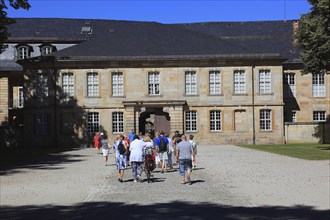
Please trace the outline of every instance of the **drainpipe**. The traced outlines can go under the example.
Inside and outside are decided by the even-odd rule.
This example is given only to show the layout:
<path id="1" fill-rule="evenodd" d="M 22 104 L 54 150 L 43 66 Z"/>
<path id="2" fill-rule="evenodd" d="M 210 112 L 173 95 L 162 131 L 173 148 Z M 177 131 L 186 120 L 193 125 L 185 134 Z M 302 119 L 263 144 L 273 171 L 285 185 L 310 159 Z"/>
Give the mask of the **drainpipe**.
<path id="1" fill-rule="evenodd" d="M 58 128 L 57 123 L 58 125 L 57 120 L 57 93 L 56 89 L 57 81 L 57 71 L 55 67 L 55 57 L 53 57 L 53 67 L 54 75 L 53 73 L 54 83 L 54 114 L 55 130 L 55 147 L 58 147 Z"/>
<path id="2" fill-rule="evenodd" d="M 252 61 L 252 109 L 253 125 L 253 138 L 252 136 L 253 141 L 253 145 L 257 144 L 256 143 L 255 128 L 255 95 L 254 90 L 255 90 L 254 86 L 255 88 L 254 81 L 254 72 L 255 66 L 253 60 Z"/>

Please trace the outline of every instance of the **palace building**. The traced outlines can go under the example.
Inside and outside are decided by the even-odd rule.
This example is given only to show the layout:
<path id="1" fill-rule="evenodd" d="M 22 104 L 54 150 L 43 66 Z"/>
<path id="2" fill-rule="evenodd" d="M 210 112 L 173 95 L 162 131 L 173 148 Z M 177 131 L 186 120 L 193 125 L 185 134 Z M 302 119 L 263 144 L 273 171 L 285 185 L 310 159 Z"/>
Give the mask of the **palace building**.
<path id="1" fill-rule="evenodd" d="M 132 129 L 144 133 L 148 131 L 164 131 L 171 134 L 175 129 L 182 133 L 193 134 L 199 144 L 274 144 L 296 142 L 329 142 L 330 86 L 330 73 L 319 73 L 301 74 L 302 65 L 293 36 L 299 21 L 218 22 L 179 24 L 162 24 L 154 22 L 78 19 L 36 19 L 17 19 L 17 23 L 7 26 L 11 35 L 8 40 L 6 49 L 0 56 L 0 95 L 1 99 L 0 112 L 0 120 L 3 126 L 24 126 L 24 145 L 40 147 L 47 146 L 71 146 L 91 143 L 93 134 L 102 131 L 106 132 L 112 139 L 118 134 L 126 134 Z"/>

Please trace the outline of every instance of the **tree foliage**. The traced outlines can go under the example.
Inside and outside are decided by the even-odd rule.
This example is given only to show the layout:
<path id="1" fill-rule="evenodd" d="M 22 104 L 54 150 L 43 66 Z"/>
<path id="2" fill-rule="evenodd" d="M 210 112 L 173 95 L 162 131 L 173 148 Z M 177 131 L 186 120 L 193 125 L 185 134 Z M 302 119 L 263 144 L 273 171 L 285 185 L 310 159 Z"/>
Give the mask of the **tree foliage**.
<path id="1" fill-rule="evenodd" d="M 308 0 L 312 6 L 311 11 L 307 14 L 302 15 L 296 35 L 299 45 L 302 50 L 300 54 L 303 62 L 303 73 L 305 74 L 309 73 L 328 72 L 330 71 L 330 10 L 330 0 Z"/>
<path id="2" fill-rule="evenodd" d="M 9 35 L 10 37 L 10 32 L 9 34 L 6 26 L 15 22 L 15 20 L 8 17 L 7 14 L 6 10 L 8 9 L 8 6 L 10 6 L 17 10 L 21 8 L 27 10 L 30 8 L 30 4 L 29 4 L 28 0 L 10 0 L 6 1 L 4 0 L 0 0 L 0 46 L 0 53 L 5 49 L 5 45 L 4 43 L 8 38 Z"/>

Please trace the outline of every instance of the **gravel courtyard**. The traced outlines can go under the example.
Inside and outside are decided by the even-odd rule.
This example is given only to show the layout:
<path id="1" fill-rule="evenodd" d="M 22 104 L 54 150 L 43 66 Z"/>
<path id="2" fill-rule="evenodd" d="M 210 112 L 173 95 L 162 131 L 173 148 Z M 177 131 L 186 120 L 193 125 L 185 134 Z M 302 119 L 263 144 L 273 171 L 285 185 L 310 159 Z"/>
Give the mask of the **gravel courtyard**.
<path id="1" fill-rule="evenodd" d="M 197 169 L 192 172 L 192 185 L 182 185 L 176 168 L 166 173 L 160 173 L 160 169 L 155 170 L 152 183 L 133 183 L 130 167 L 125 172 L 124 183 L 117 182 L 116 168 L 114 162 L 114 154 L 110 154 L 110 166 L 104 166 L 101 155 L 96 154 L 95 149 L 87 148 L 69 151 L 49 156 L 36 161 L 1 170 L 0 201 L 0 219 L 158 219 L 291 219 L 330 219 L 330 161 L 310 161 L 298 159 L 227 145 L 218 146 L 204 145 L 198 147 L 197 164 Z"/>

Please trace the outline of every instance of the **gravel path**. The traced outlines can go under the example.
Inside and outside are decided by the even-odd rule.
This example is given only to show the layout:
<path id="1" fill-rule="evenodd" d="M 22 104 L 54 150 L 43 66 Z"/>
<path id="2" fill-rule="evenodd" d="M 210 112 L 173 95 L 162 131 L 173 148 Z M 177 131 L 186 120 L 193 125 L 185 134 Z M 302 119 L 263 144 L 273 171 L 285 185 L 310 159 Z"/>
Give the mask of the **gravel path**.
<path id="1" fill-rule="evenodd" d="M 308 161 L 237 147 L 231 145 L 217 146 L 199 146 L 197 158 L 197 169 L 192 172 L 192 185 L 181 185 L 177 169 L 163 174 L 155 170 L 152 183 L 134 183 L 131 174 L 131 169 L 126 169 L 124 177 L 125 183 L 118 183 L 115 163 L 105 167 L 101 156 L 96 154 L 94 149 L 87 148 L 56 154 L 33 163 L 1 170 L 0 200 L 1 208 L 0 219 L 96 219 L 138 219 L 142 217 L 146 219 L 258 219 L 329 219 L 330 201 L 329 191 L 330 173 L 329 161 Z M 114 154 L 110 154 L 110 162 L 114 162 Z"/>

